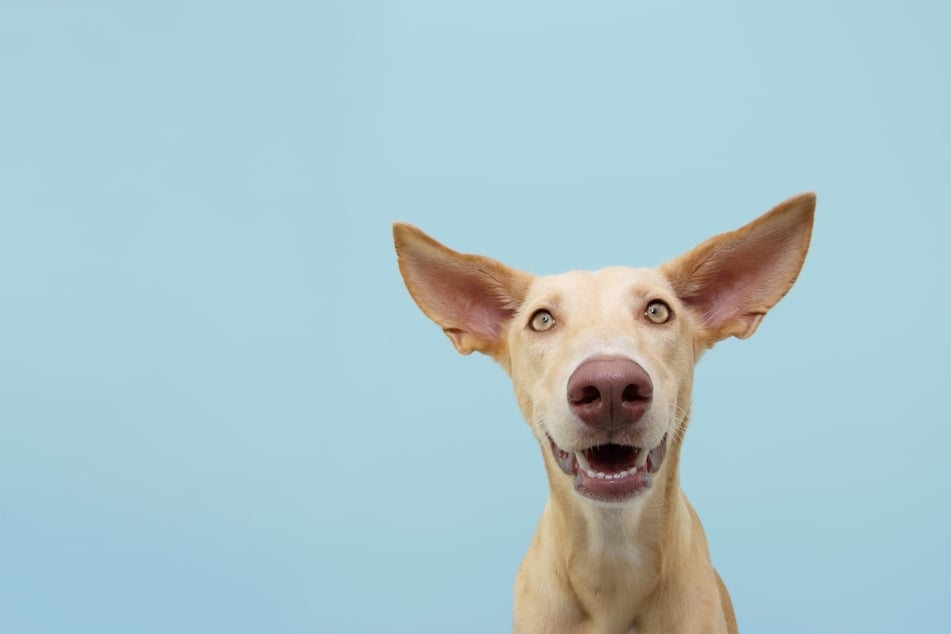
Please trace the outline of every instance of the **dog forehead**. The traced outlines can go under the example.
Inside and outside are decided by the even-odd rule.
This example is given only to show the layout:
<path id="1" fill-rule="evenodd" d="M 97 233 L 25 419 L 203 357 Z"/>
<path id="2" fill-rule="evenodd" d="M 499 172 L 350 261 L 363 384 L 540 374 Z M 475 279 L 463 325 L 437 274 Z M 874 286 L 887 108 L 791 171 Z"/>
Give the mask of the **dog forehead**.
<path id="1" fill-rule="evenodd" d="M 669 283 L 658 270 L 650 268 L 633 268 L 616 266 L 593 271 L 576 270 L 554 275 L 540 276 L 535 279 L 526 298 L 528 303 L 546 302 L 559 305 L 567 305 L 582 303 L 587 305 L 626 300 L 655 293 L 666 294 L 672 292 Z"/>

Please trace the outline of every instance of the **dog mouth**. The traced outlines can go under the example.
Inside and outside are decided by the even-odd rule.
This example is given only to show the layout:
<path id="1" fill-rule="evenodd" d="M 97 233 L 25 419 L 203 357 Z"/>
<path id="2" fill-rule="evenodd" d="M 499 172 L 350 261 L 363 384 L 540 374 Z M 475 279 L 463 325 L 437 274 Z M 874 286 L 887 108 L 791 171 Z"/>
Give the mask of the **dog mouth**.
<path id="1" fill-rule="evenodd" d="M 643 493 L 652 485 L 652 477 L 661 467 L 666 451 L 666 433 L 660 443 L 651 449 L 611 443 L 593 446 L 586 449 L 570 452 L 562 449 L 549 437 L 554 458 L 563 472 L 568 475 L 574 475 L 574 490 L 580 494 L 595 500 L 607 502 L 621 502 Z"/>

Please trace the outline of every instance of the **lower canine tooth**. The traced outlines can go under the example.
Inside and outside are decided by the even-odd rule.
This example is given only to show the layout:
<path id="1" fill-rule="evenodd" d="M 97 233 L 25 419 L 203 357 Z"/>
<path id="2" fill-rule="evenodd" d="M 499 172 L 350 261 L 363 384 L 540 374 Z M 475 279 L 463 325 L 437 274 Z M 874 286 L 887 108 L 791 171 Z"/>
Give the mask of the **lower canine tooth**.
<path id="1" fill-rule="evenodd" d="M 584 455 L 582 451 L 575 451 L 574 454 L 579 466 L 587 473 L 593 477 L 593 472 L 588 461 Z"/>
<path id="2" fill-rule="evenodd" d="M 648 449 L 639 449 L 639 450 L 635 460 L 635 468 L 641 467 L 646 463 L 649 453 Z"/>

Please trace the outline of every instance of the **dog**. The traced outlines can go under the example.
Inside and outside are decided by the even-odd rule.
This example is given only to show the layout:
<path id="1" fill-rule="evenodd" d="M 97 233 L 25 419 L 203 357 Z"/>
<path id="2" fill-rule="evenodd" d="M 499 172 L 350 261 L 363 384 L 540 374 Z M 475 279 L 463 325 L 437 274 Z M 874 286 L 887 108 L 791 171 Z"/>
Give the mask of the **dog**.
<path id="1" fill-rule="evenodd" d="M 713 567 L 700 520 L 680 488 L 678 471 L 681 443 L 689 421 L 694 366 L 706 349 L 727 337 L 747 338 L 755 332 L 765 314 L 788 292 L 800 273 L 811 239 L 816 197 L 809 192 L 789 199 L 738 230 L 718 235 L 657 268 L 609 268 L 536 277 L 486 257 L 455 252 L 409 224 L 393 225 L 398 264 L 407 289 L 423 313 L 439 325 L 460 353 L 483 352 L 498 361 L 511 377 L 518 405 L 540 446 L 551 494 L 514 584 L 514 631 L 520 633 L 735 633 L 737 625 L 728 590 Z"/>

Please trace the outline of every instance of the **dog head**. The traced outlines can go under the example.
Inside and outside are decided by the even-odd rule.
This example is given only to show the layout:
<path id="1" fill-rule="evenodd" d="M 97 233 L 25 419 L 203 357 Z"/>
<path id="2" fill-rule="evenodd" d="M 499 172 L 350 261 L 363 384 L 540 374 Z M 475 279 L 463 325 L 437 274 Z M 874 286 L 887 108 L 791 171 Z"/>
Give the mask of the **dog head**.
<path id="1" fill-rule="evenodd" d="M 745 338 L 753 334 L 766 312 L 788 292 L 802 267 L 810 239 L 816 197 L 808 193 L 786 201 L 741 229 L 711 238 L 685 254 L 653 269 L 613 267 L 597 271 L 577 271 L 551 276 L 533 276 L 486 257 L 455 252 L 408 224 L 393 225 L 400 269 L 409 292 L 425 314 L 441 327 L 460 353 L 482 352 L 495 358 L 510 375 L 521 410 L 542 448 L 553 489 L 571 486 L 582 497 L 614 505 L 649 491 L 653 478 L 676 454 L 688 421 L 694 364 L 708 347 L 729 336 Z"/>

